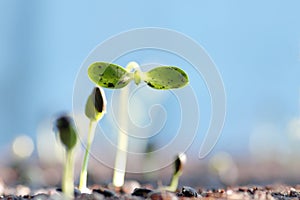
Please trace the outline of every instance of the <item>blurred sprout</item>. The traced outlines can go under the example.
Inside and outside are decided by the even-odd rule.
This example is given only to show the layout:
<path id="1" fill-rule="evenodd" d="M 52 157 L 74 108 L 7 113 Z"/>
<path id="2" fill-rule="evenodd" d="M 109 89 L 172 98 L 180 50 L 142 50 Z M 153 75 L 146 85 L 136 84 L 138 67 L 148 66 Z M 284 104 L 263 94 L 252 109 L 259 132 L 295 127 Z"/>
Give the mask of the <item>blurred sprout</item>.
<path id="1" fill-rule="evenodd" d="M 185 165 L 187 158 L 185 153 L 182 153 L 178 154 L 175 161 L 174 162 L 174 172 L 169 186 L 168 186 L 161 189 L 166 190 L 174 192 L 177 190 L 178 185 L 180 176 L 182 175 L 184 165 Z"/>
<path id="2" fill-rule="evenodd" d="M 209 161 L 209 166 L 213 173 L 217 174 L 221 182 L 226 185 L 232 185 L 236 184 L 239 175 L 238 168 L 234 160 L 230 154 L 226 152 L 224 152 L 220 151 L 222 152 L 217 152 Z"/>
<path id="3" fill-rule="evenodd" d="M 76 144 L 77 140 L 77 136 L 75 128 L 71 122 L 71 120 L 70 118 L 66 116 L 61 116 L 63 117 L 58 118 L 56 122 L 56 127 L 58 131 L 61 142 L 64 144 L 67 150 L 71 150 Z"/>
<path id="4" fill-rule="evenodd" d="M 106 112 L 106 99 L 105 94 L 102 88 L 98 87 L 95 87 L 90 95 L 87 100 L 85 111 L 86 116 L 90 119 L 89 127 L 87 139 L 87 144 L 83 161 L 80 176 L 79 189 L 82 193 L 83 192 L 87 191 L 87 170 L 89 157 L 89 153 L 91 148 L 91 145 L 94 139 L 95 130 L 96 124 L 103 116 Z"/>
<path id="5" fill-rule="evenodd" d="M 66 162 L 65 162 L 63 178 L 62 183 L 62 190 L 66 197 L 69 198 L 73 198 L 74 194 L 74 148 L 77 142 L 77 135 L 76 130 L 74 126 L 70 117 L 66 116 L 59 117 L 56 121 L 55 125 L 61 141 L 64 146 L 65 146 L 66 150 Z"/>

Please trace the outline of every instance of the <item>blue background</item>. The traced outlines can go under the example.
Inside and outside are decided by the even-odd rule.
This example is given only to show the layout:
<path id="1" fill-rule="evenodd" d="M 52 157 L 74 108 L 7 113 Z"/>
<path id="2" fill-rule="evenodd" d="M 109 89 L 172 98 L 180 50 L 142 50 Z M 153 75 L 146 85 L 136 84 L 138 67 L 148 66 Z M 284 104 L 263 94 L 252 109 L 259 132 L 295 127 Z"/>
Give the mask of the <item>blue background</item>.
<path id="1" fill-rule="evenodd" d="M 0 4 L 0 121 L 1 146 L 7 147 L 18 134 L 29 134 L 34 140 L 38 124 L 44 119 L 51 117 L 61 111 L 71 111 L 73 87 L 76 75 L 82 63 L 92 49 L 100 43 L 111 36 L 130 29 L 148 27 L 159 27 L 173 29 L 189 36 L 203 46 L 217 66 L 223 79 L 227 97 L 227 115 L 222 135 L 215 149 L 229 152 L 234 155 L 245 155 L 250 153 L 249 142 L 253 139 L 252 134 L 261 127 L 271 127 L 276 130 L 276 134 L 268 133 L 264 141 L 267 145 L 278 145 L 284 149 L 290 148 L 290 141 L 288 132 L 290 121 L 300 117 L 300 28 L 299 24 L 300 14 L 299 10 L 300 6 L 299 1 L 217 1 L 190 1 L 185 3 L 174 1 L 81 1 L 28 1 L 2 0 Z"/>

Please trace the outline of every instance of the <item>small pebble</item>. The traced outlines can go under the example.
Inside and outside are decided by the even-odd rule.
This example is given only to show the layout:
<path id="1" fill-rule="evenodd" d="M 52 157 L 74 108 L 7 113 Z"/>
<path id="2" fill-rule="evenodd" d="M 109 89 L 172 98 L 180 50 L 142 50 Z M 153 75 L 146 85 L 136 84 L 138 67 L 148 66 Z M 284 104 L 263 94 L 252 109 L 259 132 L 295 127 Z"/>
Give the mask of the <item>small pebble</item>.
<path id="1" fill-rule="evenodd" d="M 22 185 L 18 185 L 16 188 L 16 195 L 18 196 L 22 196 L 30 194 L 31 191 L 29 187 Z"/>
<path id="2" fill-rule="evenodd" d="M 226 191 L 227 196 L 228 195 L 232 195 L 233 193 L 233 191 L 229 189 L 229 190 Z"/>
<path id="3" fill-rule="evenodd" d="M 176 197 L 173 193 L 166 191 L 159 192 L 161 191 L 158 191 L 154 192 L 156 191 L 152 192 L 148 194 L 148 198 L 146 199 L 157 200 L 176 200 L 178 199 L 177 195 Z"/>
<path id="4" fill-rule="evenodd" d="M 249 189 L 246 187 L 239 187 L 238 191 L 241 192 L 245 192 Z"/>
<path id="5" fill-rule="evenodd" d="M 187 186 L 183 186 L 182 189 L 181 194 L 183 195 L 181 196 L 188 197 L 197 197 L 198 195 L 197 191 L 193 188 Z"/>
<path id="6" fill-rule="evenodd" d="M 81 194 L 80 190 L 76 188 L 74 188 L 74 196 L 76 197 Z M 61 193 L 62 192 L 62 188 L 56 188 L 56 191 Z"/>
<path id="7" fill-rule="evenodd" d="M 93 193 L 97 193 L 101 194 L 105 197 L 117 197 L 116 193 L 112 191 L 107 189 L 103 189 L 99 188 L 100 189 L 93 189 Z"/>
<path id="8" fill-rule="evenodd" d="M 3 198 L 3 199 L 8 200 L 22 200 L 22 198 L 20 197 L 15 196 L 17 195 L 8 195 L 4 197 Z"/>
<path id="9" fill-rule="evenodd" d="M 103 200 L 104 198 L 105 197 L 101 194 L 97 193 L 87 194 L 89 193 L 83 193 L 76 197 L 76 200 Z"/>
<path id="10" fill-rule="evenodd" d="M 147 197 L 150 192 L 154 192 L 152 190 L 145 188 L 136 188 L 132 194 L 134 196 L 140 196 L 146 198 L 147 198 Z"/>
<path id="11" fill-rule="evenodd" d="M 125 194 L 121 196 L 120 199 L 121 200 L 145 200 L 145 198 L 140 196 L 134 196 L 130 194 Z"/>
<path id="12" fill-rule="evenodd" d="M 232 194 L 227 196 L 227 199 L 230 200 L 245 200 L 249 198 L 244 198 L 246 197 L 242 194 L 244 193 L 232 193 Z"/>
<path id="13" fill-rule="evenodd" d="M 127 194 L 131 194 L 136 188 L 140 188 L 141 186 L 139 182 L 135 181 L 126 181 L 122 187 L 121 191 L 122 189 L 122 193 L 123 192 Z"/>
<path id="14" fill-rule="evenodd" d="M 32 197 L 34 198 L 31 199 L 36 200 L 45 200 L 49 199 L 49 195 L 43 194 L 38 194 Z"/>

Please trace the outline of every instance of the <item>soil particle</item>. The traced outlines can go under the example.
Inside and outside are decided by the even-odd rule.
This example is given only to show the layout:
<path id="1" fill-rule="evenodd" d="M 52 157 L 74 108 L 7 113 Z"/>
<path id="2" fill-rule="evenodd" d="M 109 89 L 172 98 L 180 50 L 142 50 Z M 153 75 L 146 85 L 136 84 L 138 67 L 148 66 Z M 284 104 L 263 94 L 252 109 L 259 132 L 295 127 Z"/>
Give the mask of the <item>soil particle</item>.
<path id="1" fill-rule="evenodd" d="M 38 194 L 36 195 L 31 199 L 36 200 L 46 200 L 50 198 L 49 195 L 45 194 Z"/>
<path id="2" fill-rule="evenodd" d="M 138 196 L 142 197 L 147 198 L 149 193 L 153 192 L 154 191 L 146 188 L 136 188 L 132 194 L 134 196 Z"/>
<path id="3" fill-rule="evenodd" d="M 149 192 L 147 199 L 156 200 L 174 200 L 178 199 L 176 195 L 173 193 L 165 191 L 155 191 L 150 193 Z"/>
<path id="4" fill-rule="evenodd" d="M 103 200 L 105 197 L 103 195 L 96 193 L 89 194 L 83 193 L 76 197 L 76 200 Z"/>
<path id="5" fill-rule="evenodd" d="M 81 191 L 79 189 L 75 188 L 74 189 L 74 196 L 76 197 L 80 195 L 81 193 Z M 60 193 L 62 192 L 62 188 L 57 188 L 56 191 Z"/>
<path id="6" fill-rule="evenodd" d="M 2 198 L 0 199 L 13 200 L 17 200 L 22 199 L 24 198 L 13 195 L 6 195 L 8 196 Z"/>
<path id="7" fill-rule="evenodd" d="M 186 186 L 182 187 L 182 189 L 180 193 L 177 193 L 177 196 L 188 197 L 197 197 L 199 196 L 197 192 L 194 188 Z"/>
<path id="8" fill-rule="evenodd" d="M 93 189 L 92 192 L 95 193 L 101 194 L 105 197 L 107 198 L 111 198 L 113 199 L 118 197 L 116 193 L 114 191 L 106 189 L 100 188 L 98 189 Z"/>
<path id="9" fill-rule="evenodd" d="M 121 192 L 123 193 L 130 194 L 134 192 L 136 188 L 140 188 L 141 186 L 139 182 L 135 181 L 126 181 L 122 187 Z"/>

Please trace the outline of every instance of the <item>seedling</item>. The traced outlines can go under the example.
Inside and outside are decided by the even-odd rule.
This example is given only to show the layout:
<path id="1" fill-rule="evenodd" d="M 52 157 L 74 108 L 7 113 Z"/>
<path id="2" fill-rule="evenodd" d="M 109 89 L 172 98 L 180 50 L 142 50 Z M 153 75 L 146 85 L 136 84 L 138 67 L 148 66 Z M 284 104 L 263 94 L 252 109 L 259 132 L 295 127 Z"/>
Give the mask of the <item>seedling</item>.
<path id="1" fill-rule="evenodd" d="M 137 86 L 142 82 L 144 82 L 149 86 L 155 89 L 164 90 L 185 87 L 188 83 L 188 77 L 186 73 L 178 67 L 172 66 L 159 66 L 150 70 L 146 72 L 142 72 L 139 66 L 136 62 L 131 62 L 124 68 L 118 65 L 110 63 L 102 62 L 95 62 L 90 65 L 88 69 L 88 76 L 93 82 L 99 86 L 106 88 L 115 89 L 119 89 L 124 87 L 129 84 L 133 80 Z M 126 153 L 128 144 L 128 136 L 120 130 L 118 140 L 118 148 L 116 156 L 114 173 L 113 182 L 114 186 L 121 187 L 124 183 L 127 155 Z M 128 97 L 128 90 L 126 87 L 121 93 L 120 101 L 120 105 L 126 101 Z M 120 117 L 123 121 L 126 121 L 126 117 L 121 118 L 126 111 L 125 106 L 121 106 Z"/>
<path id="2" fill-rule="evenodd" d="M 188 84 L 188 77 L 186 73 L 178 67 L 172 66 L 160 66 L 153 69 L 147 72 L 141 72 L 139 65 L 135 62 L 131 62 L 124 68 L 118 65 L 110 63 L 102 62 L 95 62 L 89 66 L 88 73 L 91 80 L 96 84 L 102 87 L 113 89 L 117 89 L 125 87 L 130 81 L 134 80 L 135 84 L 138 85 L 143 81 L 147 83 L 151 87 L 157 89 L 170 89 L 179 88 L 183 87 Z"/>
<path id="3" fill-rule="evenodd" d="M 175 192 L 177 189 L 179 181 L 179 179 L 182 174 L 183 168 L 185 164 L 187 159 L 186 154 L 182 153 L 178 154 L 175 161 L 174 162 L 174 172 L 169 186 L 162 188 L 164 190 L 169 190 L 167 191 Z"/>
<path id="4" fill-rule="evenodd" d="M 95 129 L 97 123 L 103 116 L 106 112 L 106 99 L 105 94 L 102 88 L 96 87 L 95 87 L 92 92 L 89 96 L 86 103 L 85 112 L 86 116 L 90 119 L 88 134 L 87 139 L 87 144 L 85 152 L 84 158 L 80 175 L 79 189 L 82 193 L 83 192 L 87 190 L 87 171 L 89 156 L 89 154 L 94 137 Z"/>
<path id="5" fill-rule="evenodd" d="M 65 147 L 66 151 L 66 158 L 63 175 L 62 184 L 62 190 L 66 197 L 70 199 L 74 198 L 74 148 L 77 142 L 77 135 L 76 130 L 72 122 L 71 118 L 70 118 L 66 116 L 62 116 L 56 120 L 56 124 L 55 124 L 60 140 Z"/>

